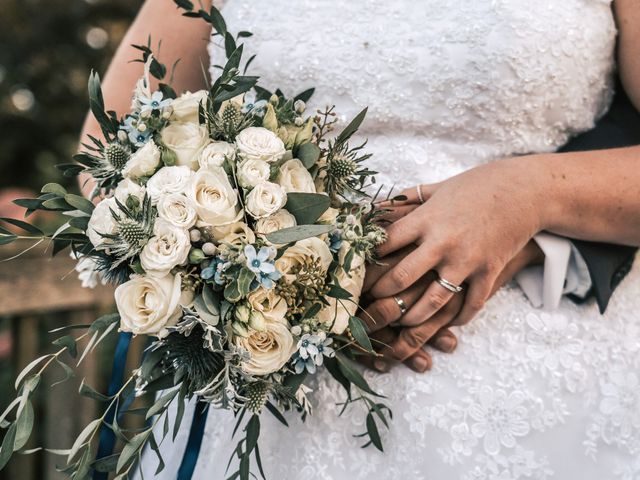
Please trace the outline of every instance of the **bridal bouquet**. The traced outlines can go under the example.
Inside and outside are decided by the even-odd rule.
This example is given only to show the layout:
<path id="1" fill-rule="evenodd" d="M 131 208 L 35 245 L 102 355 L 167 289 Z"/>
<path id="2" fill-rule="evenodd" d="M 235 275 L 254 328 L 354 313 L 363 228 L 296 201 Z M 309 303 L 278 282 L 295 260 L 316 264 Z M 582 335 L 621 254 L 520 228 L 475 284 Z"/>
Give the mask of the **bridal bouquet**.
<path id="1" fill-rule="evenodd" d="M 168 71 L 154 56 L 149 46 L 139 46 L 145 71 L 135 87 L 130 113 L 121 118 L 105 110 L 98 76 L 92 73 L 89 83 L 90 107 L 102 130 L 102 139 L 92 137 L 74 163 L 59 166 L 66 175 L 87 177 L 94 186 L 93 201 L 71 194 L 58 184 L 45 185 L 39 198 L 16 200 L 31 213 L 37 210 L 59 211 L 70 219 L 52 235 L 45 235 L 29 223 L 13 219 L 4 220 L 32 234 L 29 238 L 52 241 L 54 254 L 69 248 L 86 283 L 106 281 L 116 284 L 115 298 L 118 314 L 106 315 L 87 327 L 84 336 L 64 335 L 53 342 L 59 350 L 33 361 L 16 380 L 17 397 L 0 419 L 5 435 L 0 454 L 0 466 L 4 466 L 13 452 L 23 450 L 34 424 L 31 400 L 45 368 L 59 366 L 73 376 L 62 354 L 77 355 L 79 342 L 85 342 L 80 361 L 109 335 L 117 331 L 150 337 L 141 365 L 110 395 L 101 394 L 83 382 L 79 392 L 105 403 L 104 413 L 87 426 L 70 449 L 53 451 L 66 456 L 66 472 L 75 479 L 85 478 L 93 471 L 112 471 L 120 478 L 128 478 L 147 444 L 159 455 L 159 470 L 163 465 L 153 427 L 169 417 L 169 403 L 178 402 L 172 421 L 176 435 L 188 397 L 234 412 L 244 433 L 234 452 L 239 467 L 231 478 L 248 479 L 252 454 L 262 472 L 258 446 L 261 412 L 266 409 L 286 424 L 282 412 L 297 409 L 303 417 L 311 412 L 306 379 L 323 365 L 345 387 L 348 403 L 358 401 L 367 404 L 367 441 L 382 449 L 377 422 L 387 423 L 389 413 L 354 366 L 353 357 L 359 353 L 374 353 L 363 323 L 356 315 L 366 265 L 385 238 L 365 190 L 373 180 L 374 173 L 366 168 L 363 145 L 351 146 L 348 142 L 364 118 L 364 111 L 337 135 L 329 135 L 336 118 L 332 107 L 309 116 L 305 103 L 314 91 L 310 90 L 292 98 L 260 88 L 257 77 L 240 74 L 243 46 L 228 31 L 217 9 L 195 11 L 190 2 L 179 1 L 186 14 L 209 21 L 223 39 L 228 60 L 208 90 L 178 95 L 164 80 Z M 154 392 L 155 400 L 143 413 L 149 421 L 142 430 L 128 431 L 119 422 L 135 397 Z M 120 452 L 96 459 L 94 440 L 101 429 L 111 430 L 124 446 Z M 20 237 L 2 228 L 0 243 L 8 243 Z M 152 90 L 151 76 L 159 80 L 159 89 Z"/>

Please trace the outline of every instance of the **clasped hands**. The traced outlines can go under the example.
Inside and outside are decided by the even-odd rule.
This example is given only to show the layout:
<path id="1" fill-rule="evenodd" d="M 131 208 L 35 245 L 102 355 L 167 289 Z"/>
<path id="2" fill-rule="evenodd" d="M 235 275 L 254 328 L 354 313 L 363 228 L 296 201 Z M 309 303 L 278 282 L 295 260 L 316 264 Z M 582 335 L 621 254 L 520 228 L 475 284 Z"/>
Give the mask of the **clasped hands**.
<path id="1" fill-rule="evenodd" d="M 402 191 L 405 200 L 380 203 L 377 207 L 387 210 L 384 217 L 389 240 L 379 248 L 380 265 L 368 266 L 363 290 L 361 318 L 367 323 L 373 343 L 380 355 L 376 357 L 363 357 L 362 363 L 381 372 L 389 371 L 395 364 L 402 362 L 418 373 L 431 369 L 432 357 L 422 348 L 427 344 L 443 352 L 453 352 L 458 340 L 449 327 L 465 325 L 481 310 L 486 300 L 523 268 L 543 261 L 544 255 L 532 238 L 539 229 L 534 199 L 517 179 L 509 180 L 510 165 L 500 165 L 501 172 L 492 165 L 486 165 L 469 171 L 438 184 L 422 185 Z M 457 294 L 437 280 L 444 279 L 452 285 L 464 286 Z"/>

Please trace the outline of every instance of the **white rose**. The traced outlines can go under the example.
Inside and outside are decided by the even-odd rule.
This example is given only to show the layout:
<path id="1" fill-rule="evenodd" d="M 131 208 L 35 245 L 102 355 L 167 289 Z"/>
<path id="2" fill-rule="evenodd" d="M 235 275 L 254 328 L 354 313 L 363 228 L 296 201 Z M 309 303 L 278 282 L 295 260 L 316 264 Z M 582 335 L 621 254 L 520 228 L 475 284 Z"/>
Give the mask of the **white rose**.
<path id="1" fill-rule="evenodd" d="M 336 278 L 341 287 L 351 293 L 352 297 L 347 300 L 339 300 L 328 296 L 329 305 L 323 308 L 318 314 L 318 320 L 327 325 L 331 325 L 331 332 L 335 334 L 342 334 L 347 327 L 350 317 L 356 314 L 365 276 L 365 267 L 363 263 L 357 268 L 350 270 L 350 278 L 341 268 L 336 275 Z"/>
<path id="2" fill-rule="evenodd" d="M 88 224 L 86 233 L 94 247 L 98 249 L 103 249 L 113 241 L 104 237 L 100 234 L 113 235 L 117 233 L 117 224 L 112 214 L 111 210 L 118 212 L 118 207 L 114 197 L 102 200 L 94 209 Z"/>
<path id="3" fill-rule="evenodd" d="M 287 193 L 293 192 L 316 193 L 314 181 L 311 175 L 299 159 L 294 158 L 286 162 L 282 165 L 276 182 L 283 187 Z"/>
<path id="4" fill-rule="evenodd" d="M 281 272 L 287 281 L 290 282 L 294 280 L 295 276 L 292 272 L 293 268 L 301 266 L 306 259 L 319 259 L 323 273 L 326 273 L 332 261 L 332 255 L 326 243 L 322 240 L 316 237 L 311 237 L 297 242 L 286 250 L 275 262 L 276 269 Z"/>
<path id="5" fill-rule="evenodd" d="M 115 293 L 116 304 L 121 318 L 120 331 L 161 336 L 166 335 L 166 327 L 175 325 L 181 314 L 181 300 L 185 300 L 181 290 L 181 275 L 168 275 L 163 277 L 137 276 L 116 288 Z"/>
<path id="6" fill-rule="evenodd" d="M 201 153 L 198 161 L 200 168 L 205 169 L 212 167 L 219 167 L 223 166 L 225 159 L 233 160 L 235 157 L 235 148 L 233 144 L 221 141 L 214 141 L 205 146 Z"/>
<path id="7" fill-rule="evenodd" d="M 241 186 L 245 188 L 252 188 L 260 183 L 268 181 L 270 176 L 270 167 L 268 163 L 262 160 L 250 159 L 245 159 L 238 164 L 238 181 Z"/>
<path id="8" fill-rule="evenodd" d="M 161 196 L 173 193 L 186 193 L 193 172 L 188 166 L 166 166 L 157 171 L 148 181 L 146 186 L 148 194 L 151 198 L 153 203 L 157 203 Z"/>
<path id="9" fill-rule="evenodd" d="M 255 243 L 255 234 L 247 224 L 243 222 L 236 222 L 231 224 L 219 227 L 215 227 L 211 229 L 211 237 L 219 243 L 228 243 L 234 245 L 238 245 L 251 244 Z"/>
<path id="10" fill-rule="evenodd" d="M 268 289 L 261 287 L 248 294 L 247 299 L 253 309 L 261 313 L 267 320 L 277 322 L 285 322 L 285 318 L 288 308 L 284 299 L 275 292 L 275 289 Z"/>
<path id="11" fill-rule="evenodd" d="M 285 209 L 280 209 L 275 213 L 267 217 L 257 220 L 255 227 L 256 233 L 265 235 L 282 229 L 296 226 L 297 223 L 295 217 Z"/>
<path id="12" fill-rule="evenodd" d="M 153 141 L 150 140 L 142 147 L 134 153 L 124 167 L 122 171 L 123 176 L 134 180 L 143 177 L 153 175 L 153 174 L 160 163 L 161 157 L 160 151 Z"/>
<path id="13" fill-rule="evenodd" d="M 179 265 L 186 263 L 191 246 L 189 232 L 185 229 L 177 227 L 162 219 L 157 219 L 154 226 L 154 236 L 151 237 L 140 253 L 140 259 L 142 268 L 149 274 L 157 277 L 164 276 L 169 273 L 171 269 Z"/>
<path id="14" fill-rule="evenodd" d="M 157 206 L 159 217 L 167 221 L 177 227 L 184 229 L 188 229 L 194 226 L 197 218 L 195 207 L 190 199 L 179 193 L 172 193 L 161 196 Z"/>
<path id="15" fill-rule="evenodd" d="M 131 196 L 136 198 L 142 203 L 145 193 L 146 189 L 128 178 L 126 178 L 119 182 L 114 192 L 114 195 L 117 200 L 126 206 L 127 199 Z"/>
<path id="16" fill-rule="evenodd" d="M 207 129 L 204 125 L 200 125 L 192 123 L 180 123 L 176 122 L 168 125 L 161 132 L 162 142 L 177 155 L 177 164 L 191 167 L 193 169 L 197 168 L 199 157 L 202 150 L 209 141 Z"/>
<path id="17" fill-rule="evenodd" d="M 232 186 L 225 172 L 221 167 L 204 170 L 200 170 L 193 175 L 186 195 L 192 200 L 201 221 L 204 225 L 216 226 L 227 225 L 239 221 L 242 216 L 242 211 L 238 204 L 238 196 L 236 191 Z"/>
<path id="18" fill-rule="evenodd" d="M 244 362 L 242 368 L 246 373 L 254 375 L 266 375 L 280 370 L 289 360 L 291 356 L 295 351 L 295 343 L 293 338 L 286 323 L 267 321 L 263 331 L 252 331 L 248 338 L 238 336 L 234 337 L 236 345 L 248 351 L 250 355 L 250 359 Z"/>
<path id="19" fill-rule="evenodd" d="M 276 134 L 265 128 L 259 127 L 250 127 L 241 131 L 236 138 L 236 144 L 239 153 L 243 158 L 248 159 L 262 160 L 269 163 L 278 161 L 284 154 L 286 150 L 283 142 Z"/>
<path id="20" fill-rule="evenodd" d="M 281 209 L 286 204 L 287 198 L 286 193 L 282 187 L 272 182 L 262 182 L 255 187 L 246 197 L 246 209 L 248 213 L 257 219 L 269 216 Z"/>
<path id="21" fill-rule="evenodd" d="M 206 106 L 206 100 L 208 93 L 206 90 L 199 90 L 199 91 L 192 93 L 188 91 L 172 101 L 171 106 L 173 110 L 171 117 L 172 121 L 187 123 L 193 123 L 198 124 L 199 122 L 198 114 L 199 110 L 199 106 L 201 103 Z"/>

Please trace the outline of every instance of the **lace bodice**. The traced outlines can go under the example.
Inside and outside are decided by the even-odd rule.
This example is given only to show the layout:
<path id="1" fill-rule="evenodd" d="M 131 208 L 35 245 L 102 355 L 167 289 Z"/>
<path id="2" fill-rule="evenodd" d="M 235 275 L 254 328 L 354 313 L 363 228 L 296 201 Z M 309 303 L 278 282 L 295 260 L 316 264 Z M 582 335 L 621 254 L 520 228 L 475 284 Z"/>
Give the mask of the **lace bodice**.
<path id="1" fill-rule="evenodd" d="M 443 0 L 373 0 L 363 1 L 273 0 L 263 5 L 253 1 L 227 0 L 223 11 L 232 29 L 250 31 L 255 35 L 244 44 L 248 54 L 258 53 L 249 71 L 261 76 L 263 84 L 291 95 L 309 87 L 317 87 L 312 102 L 315 107 L 336 104 L 343 119 L 350 118 L 367 105 L 370 109 L 360 134 L 368 137 L 377 151 L 372 163 L 383 173 L 379 180 L 402 183 L 409 179 L 436 180 L 486 160 L 516 154 L 553 151 L 573 134 L 590 128 L 607 107 L 611 96 L 611 76 L 616 30 L 608 0 L 465 0 L 454 2 Z M 222 56 L 213 48 L 213 59 Z"/>
<path id="2" fill-rule="evenodd" d="M 590 128 L 609 103 L 616 31 L 609 0 L 281 0 L 259 1 L 229 0 L 223 11 L 231 31 L 249 30 L 255 34 L 246 43 L 249 54 L 258 53 L 250 71 L 261 76 L 266 87 L 281 88 L 289 95 L 315 85 L 314 105 L 335 104 L 345 120 L 367 105 L 370 112 L 362 129 L 381 183 L 403 186 L 442 179 L 479 163 L 510 155 L 554 151 L 576 133 Z M 385 375 L 365 373 L 375 389 L 385 394 L 394 412 L 394 423 L 385 436 L 386 453 L 359 448 L 362 442 L 351 434 L 363 432 L 364 413 L 354 408 L 337 417 L 345 393 L 325 374 L 312 384 L 315 413 L 304 426 L 292 415 L 289 430 L 265 414 L 260 447 L 268 478 L 288 480 L 351 480 L 424 479 L 501 480 L 534 479 L 634 480 L 640 478 L 640 299 L 637 294 L 640 272 L 636 267 L 619 287 L 604 317 L 593 304 L 577 306 L 565 299 L 555 313 L 533 309 L 518 288 L 504 287 L 470 324 L 460 329 L 460 347 L 451 355 L 434 353 L 434 368 L 425 375 L 400 367 Z M 234 421 L 227 412 L 210 412 L 196 479 L 224 478 L 224 467 L 234 443 L 230 439 Z M 165 461 L 174 467 L 179 463 L 188 432 L 184 428 L 174 445 L 165 440 Z M 167 468 L 162 478 L 175 479 L 175 469 Z M 214 61 L 222 55 L 212 46 Z M 153 473 L 154 460 L 144 468 Z"/>

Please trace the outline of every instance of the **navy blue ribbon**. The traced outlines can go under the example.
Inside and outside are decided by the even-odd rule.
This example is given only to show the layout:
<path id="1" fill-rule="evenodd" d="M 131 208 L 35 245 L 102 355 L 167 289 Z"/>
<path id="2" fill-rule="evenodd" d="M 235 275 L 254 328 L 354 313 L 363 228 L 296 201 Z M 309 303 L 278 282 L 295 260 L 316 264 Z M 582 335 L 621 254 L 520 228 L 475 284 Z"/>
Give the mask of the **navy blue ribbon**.
<path id="1" fill-rule="evenodd" d="M 194 413 L 187 444 L 177 476 L 177 480 L 191 480 L 194 472 L 201 446 L 208 412 L 209 404 L 205 402 L 198 401 L 195 406 Z"/>
<path id="2" fill-rule="evenodd" d="M 116 347 L 110 383 L 108 389 L 108 395 L 113 396 L 122 388 L 128 351 L 132 336 L 131 333 L 120 332 Z M 105 417 L 105 423 L 101 428 L 98 449 L 96 459 L 100 459 L 112 455 L 115 444 L 115 434 L 107 425 L 113 422 L 115 411 L 115 404 L 107 413 Z M 94 471 L 93 480 L 108 480 L 108 472 L 102 472 Z"/>

